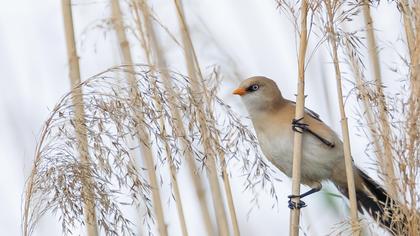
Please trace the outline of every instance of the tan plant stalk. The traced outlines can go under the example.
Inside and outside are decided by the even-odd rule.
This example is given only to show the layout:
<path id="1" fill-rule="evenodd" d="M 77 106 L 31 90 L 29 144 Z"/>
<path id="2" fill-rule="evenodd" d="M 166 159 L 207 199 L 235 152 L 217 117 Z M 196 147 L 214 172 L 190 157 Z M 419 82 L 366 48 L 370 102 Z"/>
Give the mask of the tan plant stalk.
<path id="1" fill-rule="evenodd" d="M 305 96 L 304 92 L 305 82 L 305 63 L 308 39 L 307 26 L 308 4 L 308 0 L 302 0 L 300 8 L 300 41 L 299 45 L 298 66 L 298 77 L 296 107 L 295 115 L 295 119 L 299 119 L 304 117 L 304 102 Z M 299 132 L 295 132 L 294 135 L 293 158 L 292 181 L 292 195 L 300 195 L 301 171 L 302 145 L 302 141 L 303 135 Z M 299 208 L 294 208 L 290 210 L 290 236 L 299 236 L 300 209 Z M 297 205 L 301 198 L 292 198 L 291 200 Z"/>
<path id="2" fill-rule="evenodd" d="M 401 0 L 400 3 L 400 7 L 401 7 L 404 25 L 404 27 L 406 35 L 407 44 L 410 57 L 411 61 L 413 57 L 413 56 L 415 40 L 415 30 L 414 28 L 412 18 L 413 20 L 413 13 L 410 6 L 409 2 L 406 0 Z"/>
<path id="3" fill-rule="evenodd" d="M 238 222 L 234 203 L 233 199 L 233 195 L 229 179 L 229 177 L 226 167 L 227 169 L 227 164 L 223 154 L 222 156 L 221 154 L 222 175 L 223 180 L 224 184 L 224 187 L 227 198 L 227 206 L 228 206 L 231 218 L 233 230 L 233 235 L 235 236 L 239 236 L 240 234 L 239 226 Z"/>
<path id="4" fill-rule="evenodd" d="M 224 208 L 222 194 L 219 188 L 219 182 L 217 172 L 217 154 L 210 142 L 212 137 L 209 137 L 207 129 L 205 113 L 199 112 L 198 117 L 203 138 L 205 152 L 209 155 L 210 161 L 206 162 L 208 168 L 209 180 L 212 193 L 213 199 L 219 231 L 219 235 L 229 235 L 229 231 L 226 214 Z M 203 91 L 205 104 L 202 105 L 207 106 L 210 104 L 208 95 L 203 86 L 203 79 L 191 39 L 180 0 L 174 0 L 183 39 L 184 51 L 189 76 L 192 82 L 192 89 L 195 91 Z M 239 228 L 237 224 L 236 215 L 233 204 L 232 206 L 233 200 L 228 200 L 228 205 L 231 215 L 232 224 L 234 229 L 234 235 L 239 235 Z M 228 199 L 232 197 L 231 192 L 225 189 L 230 186 L 228 176 L 224 174 L 225 190 Z M 226 172 L 226 165 L 222 164 L 222 172 Z M 220 156 L 223 162 L 223 154 Z"/>
<path id="5" fill-rule="evenodd" d="M 358 211 L 356 195 L 352 161 L 350 143 L 349 132 L 347 118 L 344 106 L 341 77 L 341 72 L 339 62 L 338 54 L 337 37 L 334 26 L 334 17 L 337 1 L 333 0 L 325 0 L 324 2 L 326 6 L 328 18 L 327 27 L 328 39 L 332 49 L 334 66 L 336 78 L 338 100 L 339 104 L 341 120 L 341 124 L 343 139 L 344 150 L 344 154 L 346 170 L 346 174 L 348 186 L 348 190 L 350 205 L 351 219 L 352 231 L 353 235 L 360 235 L 361 232 L 358 220 Z"/>
<path id="6" fill-rule="evenodd" d="M 160 43 L 157 38 L 155 30 L 152 23 L 152 18 L 149 7 L 146 1 L 142 0 L 135 0 L 133 1 L 135 8 L 136 18 L 140 20 L 140 15 L 139 10 L 142 14 L 146 33 L 149 37 L 151 47 L 155 55 L 158 68 L 162 69 L 163 84 L 170 97 L 174 98 L 175 96 L 172 86 L 172 82 L 170 76 L 166 71 L 167 65 L 165 58 L 162 51 Z M 194 189 L 197 195 L 206 229 L 208 235 L 214 235 L 210 214 L 208 206 L 205 197 L 205 189 L 199 176 L 196 172 L 197 170 L 194 160 L 193 152 L 187 147 L 191 144 L 186 140 L 181 138 L 181 147 L 184 152 L 191 178 L 193 182 Z M 175 132 L 182 137 L 187 137 L 185 128 L 180 115 L 179 110 L 170 105 L 170 110 L 174 117 L 176 127 L 175 128 Z M 142 31 L 141 27 L 141 22 L 137 22 L 138 29 Z"/>
<path id="7" fill-rule="evenodd" d="M 415 23 L 416 35 L 414 48 L 415 48 L 412 59 L 411 64 L 411 85 L 412 85 L 410 97 L 410 104 L 409 121 L 407 122 L 407 126 L 409 138 L 409 142 L 408 146 L 409 152 L 408 154 L 410 162 L 410 176 L 414 184 L 410 184 L 411 211 L 412 215 L 414 215 L 417 217 L 412 217 L 409 221 L 409 227 L 411 235 L 418 235 L 419 231 L 420 217 L 417 211 L 417 207 L 418 207 L 416 199 L 417 199 L 416 178 L 416 174 L 418 171 L 416 163 L 418 160 L 418 156 L 416 156 L 415 147 L 416 149 L 416 140 L 418 145 L 419 135 L 419 130 L 418 125 L 420 114 L 420 44 L 420 6 L 419 8 L 420 1 L 415 1 L 414 5 L 417 4 L 417 8 L 415 8 L 416 21 Z"/>
<path id="8" fill-rule="evenodd" d="M 420 37 L 419 33 L 420 29 L 420 9 L 418 6 L 420 3 L 419 1 L 414 1 L 410 4 L 407 0 L 401 0 L 400 4 L 403 17 L 407 43 L 410 59 L 410 74 L 411 92 L 409 102 L 410 109 L 409 110 L 409 119 L 408 123 L 409 137 L 416 137 L 415 132 L 416 132 L 415 125 L 417 119 L 419 115 L 418 100 L 420 93 L 419 81 L 420 71 L 419 65 L 420 61 Z M 414 139 L 411 139 L 409 143 L 407 149 L 411 151 L 408 156 L 413 159 L 413 152 Z"/>
<path id="9" fill-rule="evenodd" d="M 179 221 L 180 222 L 182 235 L 188 235 L 185 217 L 183 211 L 182 199 L 181 196 L 177 176 L 177 170 L 175 165 L 175 161 L 171 152 L 170 145 L 168 141 L 164 139 L 165 150 L 168 157 L 170 161 L 169 164 L 169 171 L 171 176 L 172 188 L 178 213 Z M 147 37 L 144 30 L 139 31 L 141 34 L 143 49 L 146 55 L 147 61 L 151 68 L 156 69 L 153 65 L 153 59 L 150 46 L 149 37 Z M 158 94 L 157 89 L 156 79 L 152 78 L 150 82 L 153 88 L 155 96 L 153 96 L 158 110 L 162 111 L 162 104 L 159 99 L 157 95 Z M 164 137 L 168 135 L 167 134 L 165 122 L 162 115 L 160 119 L 160 126 L 162 129 L 162 134 Z M 137 26 L 141 29 L 141 24 Z M 138 17 L 137 20 L 141 20 Z"/>
<path id="10" fill-rule="evenodd" d="M 137 126 L 138 132 L 138 136 L 137 134 L 138 141 L 141 147 L 141 151 L 149 174 L 149 179 L 152 191 L 153 205 L 155 211 L 158 227 L 159 235 L 164 236 L 168 235 L 164 217 L 164 214 L 160 194 L 158 181 L 156 175 L 154 159 L 152 151 L 145 143 L 150 143 L 150 138 L 148 132 L 140 125 Z M 118 0 L 112 0 L 112 11 L 115 22 L 115 28 L 120 45 L 121 50 L 123 58 L 123 63 L 129 65 L 133 65 L 133 63 L 128 40 L 125 34 L 120 8 Z M 139 93 L 135 77 L 133 73 L 127 73 L 128 82 L 131 88 L 131 92 L 130 96 L 135 102 Z M 137 113 L 138 120 L 143 120 L 143 113 Z"/>
<path id="11" fill-rule="evenodd" d="M 406 204 L 410 206 L 408 225 L 408 233 L 411 235 L 418 235 L 420 229 L 419 224 L 420 218 L 417 211 L 418 195 L 417 189 L 418 171 L 418 149 L 416 154 L 416 148 L 418 148 L 419 138 L 419 125 L 418 125 L 420 113 L 420 85 L 419 87 L 420 79 L 420 6 L 419 8 L 420 1 L 412 1 L 411 6 L 408 1 L 401 1 L 405 29 L 410 59 L 409 63 L 410 75 L 409 73 L 411 89 L 408 101 L 408 109 L 406 121 L 407 140 L 406 144 L 407 156 L 404 163 L 409 168 L 404 179 L 407 186 L 403 186 L 410 200 L 404 199 Z"/>
<path id="12" fill-rule="evenodd" d="M 396 178 L 393 161 L 392 154 L 392 141 L 390 138 L 391 133 L 389 120 L 387 116 L 387 106 L 382 86 L 382 79 L 375 36 L 373 30 L 373 23 L 372 18 L 370 12 L 369 1 L 364 0 L 362 5 L 363 15 L 364 15 L 367 33 L 368 49 L 373 69 L 374 80 L 377 94 L 378 92 L 379 118 L 379 122 L 378 124 L 381 131 L 380 136 L 383 146 L 384 150 L 383 152 L 384 156 L 378 156 L 380 162 L 383 162 L 385 169 L 382 169 L 382 173 L 384 174 L 386 188 L 390 196 L 395 199 L 399 199 L 398 198 L 396 186 Z"/>
<path id="13" fill-rule="evenodd" d="M 31 213 L 30 211 L 32 198 L 33 196 L 33 192 L 35 191 L 34 186 L 34 180 L 37 173 L 36 172 L 36 166 L 33 166 L 33 168 L 28 179 L 28 185 L 25 192 L 25 199 L 23 213 L 23 236 L 27 236 L 31 235 L 32 230 L 30 223 Z M 52 117 L 50 117 L 45 123 L 45 125 L 42 130 L 40 139 L 41 143 L 47 135 L 47 128 L 52 121 Z M 38 144 L 35 151 L 36 155 L 35 158 L 34 163 L 37 163 L 40 159 L 41 158 L 40 151 L 41 146 L 42 145 Z M 88 234 L 88 236 L 92 236 L 90 235 Z"/>
<path id="14" fill-rule="evenodd" d="M 69 60 L 69 76 L 72 88 L 77 87 L 74 91 L 73 102 L 75 109 L 75 122 L 76 138 L 79 145 L 80 160 L 82 164 L 87 165 L 90 163 L 88 152 L 87 135 L 87 131 L 85 125 L 85 115 L 83 101 L 83 95 L 81 87 L 76 86 L 81 83 L 79 64 L 75 41 L 71 4 L 71 0 L 64 0 L 62 5 L 66 40 L 67 51 Z M 84 208 L 83 208 L 86 224 L 88 236 L 94 236 L 98 235 L 94 198 L 94 193 L 91 188 L 91 175 L 86 169 L 82 175 L 84 175 L 83 182 Z"/>
<path id="15" fill-rule="evenodd" d="M 363 107 L 364 117 L 366 120 L 368 129 L 369 129 L 371 139 L 373 143 L 375 151 L 376 156 L 383 156 L 383 151 L 379 141 L 376 137 L 377 137 L 377 128 L 375 124 L 374 113 L 370 104 L 369 97 L 369 92 L 365 86 L 365 82 L 363 78 L 362 69 L 360 63 L 355 54 L 357 53 L 353 49 L 348 41 L 346 41 L 345 44 L 347 54 L 349 58 L 349 63 L 355 79 L 356 87 L 360 94 L 361 99 L 363 103 Z M 384 166 L 381 166 L 381 170 L 385 168 Z M 379 162 L 380 165 L 383 165 L 383 162 Z"/>

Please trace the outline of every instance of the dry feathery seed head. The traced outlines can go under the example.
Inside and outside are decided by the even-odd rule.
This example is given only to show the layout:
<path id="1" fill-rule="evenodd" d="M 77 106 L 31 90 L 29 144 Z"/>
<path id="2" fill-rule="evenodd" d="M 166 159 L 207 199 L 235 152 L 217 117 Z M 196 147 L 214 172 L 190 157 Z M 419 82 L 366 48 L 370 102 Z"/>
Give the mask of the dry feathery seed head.
<path id="1" fill-rule="evenodd" d="M 133 144 L 137 134 L 136 126 L 143 126 L 151 137 L 151 142 L 146 144 L 158 154 L 161 164 L 172 164 L 177 167 L 182 164 L 183 151 L 180 146 L 181 139 L 190 143 L 188 147 L 198 162 L 205 168 L 207 154 L 203 152 L 201 135 L 196 115 L 203 104 L 196 98 L 201 96 L 191 89 L 189 78 L 174 72 L 169 72 L 176 97 L 169 100 L 168 92 L 163 89 L 159 71 L 153 71 L 147 66 L 121 66 L 110 69 L 87 80 L 80 84 L 84 92 L 83 101 L 86 111 L 85 124 L 87 131 L 90 165 L 82 165 L 79 159 L 78 146 L 75 133 L 74 106 L 71 102 L 72 92 L 65 95 L 53 110 L 42 131 L 40 140 L 36 150 L 33 169 L 27 185 L 24 214 L 24 226 L 32 233 L 38 220 L 47 212 L 58 213 L 64 234 L 71 234 L 73 230 L 85 224 L 82 207 L 87 198 L 83 194 L 82 188 L 89 188 L 95 193 L 92 200 L 96 207 L 98 224 L 101 230 L 108 235 L 134 234 L 130 218 L 122 211 L 125 205 L 140 205 L 146 208 L 145 219 L 152 219 L 152 204 L 150 198 L 150 186 L 143 176 L 146 169 L 139 169 L 131 152 L 139 149 L 138 145 Z M 235 159 L 244 160 L 242 169 L 247 178 L 246 189 L 254 189 L 260 184 L 264 185 L 273 179 L 268 167 L 259 154 L 256 138 L 246 125 L 242 125 L 237 115 L 216 95 L 219 78 L 218 73 L 213 73 L 204 81 L 208 92 L 211 97 L 211 109 L 213 113 L 206 121 L 211 139 L 218 138 L 217 142 L 213 140 L 214 149 L 226 156 L 227 160 Z M 170 105 L 177 108 L 183 116 L 183 122 L 189 126 L 187 136 L 178 136 L 175 131 L 174 118 L 169 109 Z M 135 75 L 139 93 L 133 99 L 128 95 L 133 92 L 129 86 L 125 84 L 121 78 L 115 78 L 116 71 L 120 75 L 127 73 Z M 165 141 L 169 143 L 170 152 L 175 163 L 170 163 L 164 148 Z M 161 124 L 162 118 L 168 128 L 163 136 Z M 92 179 L 89 186 L 83 186 L 83 179 Z M 137 113 L 143 114 L 143 119 L 138 119 Z M 85 176 L 81 173 L 90 173 L 92 176 Z M 160 103 L 158 110 L 156 105 L 157 99 Z"/>

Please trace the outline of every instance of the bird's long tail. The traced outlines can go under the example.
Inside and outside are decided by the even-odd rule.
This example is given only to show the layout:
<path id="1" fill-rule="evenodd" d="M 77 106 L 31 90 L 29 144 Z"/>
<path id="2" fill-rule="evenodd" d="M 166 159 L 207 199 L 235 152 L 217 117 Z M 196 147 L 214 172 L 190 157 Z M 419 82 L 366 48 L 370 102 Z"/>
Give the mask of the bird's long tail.
<path id="1" fill-rule="evenodd" d="M 356 188 L 356 194 L 357 198 L 358 210 L 363 214 L 362 207 L 378 222 L 384 227 L 390 231 L 394 235 L 405 235 L 406 230 L 405 229 L 407 221 L 401 212 L 398 202 L 391 198 L 384 189 L 366 174 L 362 170 L 357 169 L 357 171 L 362 183 L 359 188 Z M 348 198 L 347 186 L 338 186 L 337 186 L 341 193 L 345 195 Z"/>

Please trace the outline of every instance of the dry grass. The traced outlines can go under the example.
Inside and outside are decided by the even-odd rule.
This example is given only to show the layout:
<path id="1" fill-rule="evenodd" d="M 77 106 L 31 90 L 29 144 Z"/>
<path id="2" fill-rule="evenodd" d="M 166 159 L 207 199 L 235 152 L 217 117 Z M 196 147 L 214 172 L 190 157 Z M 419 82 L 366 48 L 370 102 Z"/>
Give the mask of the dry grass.
<path id="1" fill-rule="evenodd" d="M 152 23 L 154 19 L 151 13 L 151 10 L 146 1 L 132 1 L 132 7 L 135 16 L 137 29 L 143 37 L 143 41 L 148 42 L 153 52 L 156 64 L 158 68 L 167 68 L 167 64 L 161 47 L 156 34 L 155 29 Z M 184 155 L 188 165 L 188 169 L 193 183 L 194 189 L 199 200 L 202 215 L 208 235 L 214 235 L 209 209 L 205 198 L 206 192 L 199 175 L 197 174 L 198 170 L 194 161 L 193 153 L 189 151 L 187 142 L 181 142 L 182 149 L 185 150 Z M 185 136 L 186 130 L 181 118 L 180 111 L 174 107 L 170 107 L 172 113 L 176 122 L 176 127 L 175 132 L 178 132 L 180 136 Z M 172 86 L 171 76 L 167 73 L 163 73 L 163 84 L 171 97 L 176 97 L 171 88 Z M 148 52 L 147 47 L 143 46 L 146 55 L 151 55 Z M 140 20 L 143 15 L 143 21 Z M 141 44 L 145 45 L 148 43 L 143 43 Z"/>
<path id="2" fill-rule="evenodd" d="M 85 114 L 82 93 L 82 89 L 77 85 L 81 83 L 80 75 L 79 60 L 78 58 L 74 33 L 73 20 L 72 14 L 71 1 L 65 0 L 63 2 L 63 13 L 67 50 L 69 61 L 69 78 L 71 83 L 71 87 L 74 88 L 72 99 L 74 107 L 74 118 L 75 122 L 74 124 L 76 132 L 76 142 L 79 143 L 78 149 L 80 156 L 80 161 L 82 165 L 86 166 L 90 165 L 87 143 L 87 131 L 85 127 Z M 80 175 L 85 176 L 82 180 L 81 191 L 82 197 L 85 200 L 82 202 L 85 219 L 87 227 L 87 236 L 96 236 L 98 233 L 95 207 L 93 199 L 94 193 L 90 187 L 92 181 L 89 177 L 91 174 L 89 169 L 81 168 Z"/>
<path id="3" fill-rule="evenodd" d="M 209 156 L 209 160 L 206 164 L 208 169 L 210 186 L 219 230 L 219 235 L 229 235 L 229 225 L 225 211 L 222 194 L 219 188 L 219 178 L 217 177 L 216 166 L 220 163 L 222 167 L 222 173 L 225 192 L 227 199 L 227 203 L 230 213 L 233 230 L 233 235 L 239 235 L 239 228 L 235 211 L 230 183 L 226 170 L 225 155 L 213 147 L 218 145 L 219 135 L 215 136 L 216 140 L 207 134 L 209 133 L 204 123 L 206 119 L 215 122 L 215 118 L 212 114 L 211 100 L 212 96 L 206 92 L 205 85 L 203 82 L 203 77 L 197 56 L 193 44 L 184 12 L 182 2 L 179 0 L 174 0 L 177 15 L 182 36 L 184 53 L 189 77 L 192 79 L 192 89 L 195 91 L 204 91 L 203 97 L 195 97 L 197 103 L 200 99 L 205 112 L 199 112 L 197 118 L 201 125 L 201 131 L 203 135 L 203 139 L 209 141 L 213 140 L 217 142 L 215 143 L 204 141 L 204 150 Z M 215 158 L 218 155 L 220 156 L 220 161 Z"/>
<path id="4" fill-rule="evenodd" d="M 309 1 L 310 11 L 309 17 L 310 21 L 309 32 L 315 33 L 316 46 L 311 50 L 316 51 L 319 45 L 322 45 L 327 37 L 331 48 L 333 64 L 335 68 L 340 101 L 344 100 L 340 81 L 343 74 L 340 69 L 342 62 L 346 61 L 353 73 L 355 87 L 351 90 L 356 92 L 363 112 L 361 119 L 365 121 L 364 127 L 373 147 L 379 175 L 384 179 L 386 189 L 392 198 L 402 200 L 388 211 L 393 212 L 392 217 L 399 229 L 394 229 L 393 234 L 402 235 L 417 235 L 419 230 L 417 204 L 419 197 L 417 192 L 418 170 L 418 148 L 413 144 L 419 142 L 419 128 L 418 115 L 419 105 L 418 96 L 419 92 L 418 83 L 418 57 L 412 52 L 418 50 L 414 43 L 419 40 L 415 26 L 419 21 L 417 1 L 397 1 L 397 6 L 401 13 L 406 31 L 407 44 L 409 59 L 402 58 L 401 64 L 405 64 L 409 72 L 405 80 L 401 81 L 401 91 L 395 90 L 395 94 L 386 94 L 383 88 L 377 41 L 374 32 L 374 21 L 370 15 L 370 5 L 365 1 L 326 1 Z M 303 33 L 297 29 L 303 25 L 298 20 L 303 13 L 298 14 L 298 5 L 290 1 L 276 1 L 280 9 L 287 14 L 299 35 Z M 357 19 L 362 11 L 366 24 L 366 28 L 359 32 L 349 32 L 344 29 L 344 25 Z M 370 62 L 364 58 L 371 58 L 373 76 L 372 82 L 366 79 L 364 65 Z M 353 199 L 352 210 L 352 222 L 356 221 L 356 208 Z M 342 101 L 340 108 L 342 116 L 342 122 L 345 122 L 345 108 Z M 344 127 L 343 134 L 345 143 L 348 143 L 348 132 Z M 367 56 L 362 53 L 365 43 L 368 49 Z M 350 148 L 347 144 L 347 157 L 350 157 Z M 396 175 L 395 170 L 398 165 L 397 172 L 402 174 Z M 347 60 L 340 59 L 342 54 Z M 325 7 L 319 7 L 322 3 Z M 403 118 L 400 114 L 406 114 Z M 367 37 L 363 37 L 365 33 Z"/>
<path id="5" fill-rule="evenodd" d="M 377 45 L 373 28 L 373 22 L 370 11 L 369 1 L 364 1 L 361 5 L 365 21 L 367 36 L 368 51 L 373 69 L 373 73 L 375 88 L 375 92 L 378 96 L 377 98 L 379 115 L 380 119 L 378 125 L 371 123 L 372 130 L 373 129 L 377 128 L 376 134 L 381 134 L 379 142 L 381 143 L 383 147 L 382 156 L 377 156 L 383 160 L 379 161 L 381 165 L 382 172 L 387 173 L 384 175 L 385 181 L 385 186 L 391 198 L 398 199 L 398 197 L 395 186 L 396 177 L 394 171 L 394 165 L 392 159 L 391 140 L 389 139 L 390 135 L 390 126 L 388 117 L 386 113 L 387 103 L 386 103 L 383 89 L 382 78 Z"/>
<path id="6" fill-rule="evenodd" d="M 30 235 L 41 217 L 47 213 L 58 214 L 64 235 L 88 224 L 90 235 L 96 235 L 95 230 L 108 235 L 133 234 L 137 231 L 125 209 L 138 205 L 145 209 L 144 221 L 148 232 L 153 232 L 155 220 L 160 235 L 167 235 L 158 184 L 171 184 L 183 235 L 187 235 L 188 220 L 183 215 L 181 194 L 177 179 L 177 171 L 186 161 L 199 199 L 208 236 L 217 231 L 219 235 L 240 234 L 226 162 L 232 159 L 240 160 L 245 178 L 245 190 L 254 193 L 254 206 L 261 188 L 268 188 L 273 198 L 277 200 L 274 185 L 273 171 L 264 161 L 259 152 L 256 138 L 231 109 L 216 95 L 221 76 L 215 71 L 206 77 L 202 73 L 181 1 L 174 1 L 181 35 L 172 34 L 158 18 L 145 0 L 131 0 L 127 4 L 130 14 L 113 15 L 117 18 L 116 28 L 125 65 L 112 68 L 81 83 L 74 82 L 74 89 L 61 99 L 44 125 L 35 154 L 34 166 L 26 186 L 23 229 L 24 235 Z M 297 118 L 301 116 L 304 103 L 304 75 L 306 67 L 314 53 L 329 42 L 336 74 L 344 140 L 349 164 L 350 150 L 345 111 L 341 79 L 346 66 L 352 71 L 353 91 L 360 103 L 360 122 L 370 142 L 367 153 L 373 153 L 379 175 L 384 181 L 386 188 L 399 203 L 394 207 L 392 217 L 396 225 L 402 225 L 394 235 L 420 235 L 420 219 L 417 209 L 420 196 L 418 192 L 419 148 L 420 125 L 419 118 L 420 36 L 420 1 L 394 1 L 402 16 L 407 48 L 406 56 L 401 59 L 405 73 L 397 72 L 404 77 L 397 92 L 391 94 L 383 88 L 378 48 L 379 44 L 375 37 L 375 22 L 365 1 L 296 1 L 277 0 L 278 6 L 289 18 L 299 40 L 298 64 L 299 68 Z M 163 48 L 155 31 L 159 26 L 184 54 L 188 77 L 168 70 Z M 355 225 L 358 217 L 355 213 L 354 197 L 350 196 L 352 213 L 352 224 L 345 222 L 334 229 L 334 234 L 357 232 Z M 206 192 L 200 180 L 203 171 L 209 183 L 218 230 L 212 228 L 211 210 L 205 200 Z M 344 25 L 360 16 L 360 12 L 366 17 L 366 29 L 359 32 L 346 32 Z M 130 45 L 141 45 L 146 65 L 136 65 L 130 54 Z M 155 171 L 156 165 L 167 165 L 172 179 L 159 183 Z M 294 167 L 293 194 L 299 194 L 299 163 Z M 297 235 L 299 228 L 299 211 L 292 211 L 294 215 L 291 229 L 293 235 Z M 139 168 L 135 155 L 138 151 L 146 162 L 146 168 Z M 373 63 L 373 79 L 369 81 L 365 65 Z M 113 20 L 105 20 L 101 26 L 108 30 Z M 86 212 L 96 213 L 95 220 L 88 220 Z M 127 32 L 133 33 L 135 40 L 123 35 Z M 361 219 L 361 223 L 371 225 L 372 221 Z M 295 155 L 299 156 L 299 145 L 295 145 Z M 364 54 L 365 43 L 368 49 L 367 55 Z M 84 114 L 79 112 L 81 107 L 85 109 Z M 315 42 L 313 49 L 307 46 Z M 298 134 L 295 143 L 299 144 Z M 219 185 L 225 190 L 220 192 Z M 225 205 L 229 211 L 226 215 Z"/>
<path id="7" fill-rule="evenodd" d="M 158 231 L 160 235 L 164 236 L 168 235 L 167 229 L 165 221 L 162 203 L 155 165 L 155 158 L 150 147 L 142 143 L 150 143 L 150 137 L 143 125 L 138 125 L 138 141 L 141 146 L 142 157 L 143 157 L 147 167 L 149 175 L 149 179 L 151 187 L 153 202 L 158 227 Z M 125 26 L 122 15 L 120 4 L 117 0 L 112 0 L 112 13 L 114 26 L 120 46 L 120 50 L 122 55 L 122 64 L 134 65 L 130 48 L 130 43 L 127 38 L 125 30 Z M 139 94 L 135 77 L 132 73 L 126 73 L 127 83 L 131 88 L 131 92 L 129 95 L 133 101 Z M 177 207 L 182 209 L 182 205 L 178 194 L 176 199 Z M 142 112 L 137 114 L 135 114 L 138 118 L 140 120 L 144 119 Z M 175 187 L 175 192 L 178 193 L 176 178 L 174 178 L 173 183 Z M 182 210 L 179 216 L 182 223 L 183 215 Z M 183 224 L 183 230 L 186 230 L 185 224 Z M 171 173 L 172 177 L 177 173 Z M 154 85 L 153 81 L 149 81 Z M 158 101 L 156 105 L 160 105 Z"/>
<path id="8" fill-rule="evenodd" d="M 144 126 L 150 137 L 150 143 L 143 143 L 147 146 L 153 146 L 160 163 L 168 163 L 169 158 L 165 152 L 165 143 L 169 142 L 170 152 L 178 168 L 182 162 L 184 151 L 180 143 L 187 141 L 189 150 L 201 166 L 206 166 L 208 157 L 202 148 L 203 142 L 200 125 L 195 117 L 203 105 L 192 99 L 198 94 L 190 88 L 190 79 L 181 75 L 166 71 L 171 77 L 173 84 L 172 90 L 177 94 L 175 100 L 167 93 L 161 82 L 157 82 L 158 88 L 152 89 L 149 80 L 161 81 L 161 72 L 152 71 L 150 67 L 142 66 L 135 66 L 133 71 L 130 66 L 121 66 L 109 70 L 85 81 L 77 89 L 83 88 L 84 94 L 83 101 L 86 111 L 85 120 L 87 135 L 90 164 L 80 162 L 78 152 L 79 144 L 76 140 L 74 110 L 71 101 L 74 95 L 70 92 L 61 99 L 44 126 L 36 152 L 34 168 L 27 184 L 24 219 L 28 223 L 23 226 L 29 236 L 37 222 L 46 212 L 53 212 L 59 215 L 64 234 L 68 234 L 85 223 L 81 206 L 87 200 L 81 191 L 81 187 L 87 177 L 92 179 L 89 189 L 94 193 L 92 200 L 95 204 L 99 229 L 109 235 L 133 234 L 133 225 L 122 210 L 125 205 L 140 205 L 146 208 L 145 222 L 149 224 L 153 215 L 150 185 L 142 175 L 148 170 L 137 168 L 131 151 L 139 149 L 138 143 L 133 146 L 127 140 L 135 140 L 138 134 L 137 126 Z M 212 96 L 212 106 L 216 111 L 213 115 L 221 118 L 216 122 L 205 121 L 207 126 L 212 128 L 207 131 L 212 138 L 219 137 L 218 146 L 212 146 L 228 158 L 246 158 L 247 162 L 243 169 L 249 175 L 249 186 L 255 188 L 259 185 L 253 182 L 271 178 L 265 170 L 266 165 L 259 155 L 249 158 L 248 153 L 257 152 L 256 139 L 246 126 L 241 125 L 239 118 L 215 95 L 217 82 L 216 76 L 205 80 L 208 95 Z M 161 123 L 161 118 L 170 127 L 174 127 L 175 120 L 170 111 L 170 105 L 190 116 L 182 116 L 182 122 L 190 128 L 185 135 L 180 136 L 172 129 L 168 129 L 164 135 Z M 122 80 L 113 76 L 114 72 L 134 74 L 139 92 L 135 98 L 127 96 L 131 93 L 131 87 L 126 85 Z M 158 98 L 163 108 L 158 110 L 154 101 Z M 248 150 L 241 149 L 242 145 L 249 147 Z M 143 116 L 136 116 L 139 112 Z"/>
<path id="9" fill-rule="evenodd" d="M 355 84 L 355 90 L 362 110 L 361 118 L 364 122 L 364 127 L 373 147 L 379 175 L 384 179 L 385 187 L 390 197 L 398 200 L 396 205 L 390 206 L 384 203 L 389 209 L 385 210 L 393 214 L 382 217 L 391 217 L 394 223 L 391 230 L 393 235 L 419 235 L 419 216 L 416 205 L 418 198 L 416 183 L 418 178 L 416 173 L 420 166 L 416 162 L 410 161 L 414 154 L 418 156 L 418 148 L 407 145 L 409 139 L 418 142 L 420 133 L 418 119 L 415 114 L 408 114 L 404 117 L 405 110 L 418 110 L 418 100 L 410 99 L 406 92 L 400 92 L 407 88 L 416 90 L 412 83 L 406 84 L 412 80 L 412 74 L 407 75 L 407 79 L 400 81 L 401 90 L 395 89 L 393 94 L 386 95 L 382 83 L 380 64 L 377 48 L 377 41 L 374 34 L 374 23 L 370 15 L 370 8 L 366 2 L 355 2 L 346 6 L 343 1 L 337 11 L 346 16 L 341 24 L 353 19 L 359 12 L 363 12 L 366 22 L 366 31 L 364 32 L 346 32 L 337 22 L 338 30 L 338 46 L 347 57 L 347 61 L 353 73 Z M 368 55 L 372 62 L 373 80 L 369 82 L 364 75 L 365 71 L 364 65 L 368 63 L 361 51 L 366 43 L 368 46 Z M 405 199 L 401 202 L 401 196 L 411 196 L 410 200 Z M 398 170 L 399 176 L 395 174 L 395 166 L 399 166 Z M 365 33 L 367 34 L 366 40 L 361 36 Z M 407 55 L 413 55 L 409 50 Z M 407 65 L 409 69 L 414 65 Z M 418 120 L 410 124 L 413 119 Z"/>
<path id="10" fill-rule="evenodd" d="M 326 12 L 327 23 L 326 27 L 326 31 L 328 35 L 328 40 L 331 47 L 337 87 L 337 91 L 341 121 L 342 135 L 343 135 L 344 155 L 348 188 L 347 192 L 349 197 L 350 205 L 352 235 L 361 235 L 358 217 L 358 212 L 356 194 L 352 160 L 350 144 L 350 138 L 348 125 L 348 121 L 344 106 L 342 87 L 342 73 L 340 68 L 338 52 L 338 39 L 336 31 L 337 16 L 336 14 L 340 8 L 342 2 L 331 0 L 324 1 Z"/>

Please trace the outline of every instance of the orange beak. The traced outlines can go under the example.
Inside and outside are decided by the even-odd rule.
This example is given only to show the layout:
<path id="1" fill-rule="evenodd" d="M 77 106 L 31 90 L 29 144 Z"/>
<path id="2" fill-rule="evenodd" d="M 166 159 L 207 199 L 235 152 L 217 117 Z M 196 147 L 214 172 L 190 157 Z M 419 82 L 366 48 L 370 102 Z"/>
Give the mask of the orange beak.
<path id="1" fill-rule="evenodd" d="M 246 90 L 243 88 L 238 88 L 234 90 L 233 93 L 233 94 L 242 96 L 242 95 L 246 94 Z"/>

